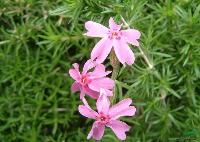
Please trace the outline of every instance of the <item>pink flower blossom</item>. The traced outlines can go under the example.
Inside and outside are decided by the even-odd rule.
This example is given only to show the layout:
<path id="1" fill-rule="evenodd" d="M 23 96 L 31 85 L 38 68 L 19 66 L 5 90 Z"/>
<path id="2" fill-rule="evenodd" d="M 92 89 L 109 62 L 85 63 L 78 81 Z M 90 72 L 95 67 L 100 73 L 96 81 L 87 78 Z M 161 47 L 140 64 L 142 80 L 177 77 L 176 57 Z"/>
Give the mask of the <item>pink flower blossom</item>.
<path id="1" fill-rule="evenodd" d="M 106 27 L 98 23 L 91 21 L 86 22 L 85 24 L 85 28 L 88 30 L 87 33 L 84 34 L 91 37 L 98 37 L 102 38 L 96 45 L 93 49 L 91 55 L 91 59 L 95 60 L 96 58 L 99 63 L 102 63 L 106 58 L 110 52 L 113 46 L 116 55 L 119 61 L 123 64 L 125 64 L 125 63 L 129 65 L 133 64 L 135 59 L 134 54 L 130 48 L 129 47 L 127 43 L 129 43 L 136 46 L 139 46 L 138 38 L 139 39 L 141 34 L 140 33 L 138 30 L 133 29 L 121 30 L 121 25 L 117 25 L 114 21 L 113 18 L 110 18 L 109 21 L 109 29 Z"/>
<path id="2" fill-rule="evenodd" d="M 91 130 L 89 133 L 87 138 L 90 139 L 91 137 L 96 140 L 100 140 L 103 136 L 105 127 L 110 127 L 115 134 L 120 140 L 124 140 L 126 139 L 126 135 L 125 132 L 129 131 L 130 127 L 125 123 L 119 120 L 118 121 L 119 117 L 124 116 L 131 116 L 135 115 L 136 109 L 134 106 L 130 106 L 130 105 L 132 102 L 133 101 L 129 98 L 123 100 L 116 104 L 111 107 L 110 106 L 110 102 L 107 96 L 106 97 L 106 92 L 103 90 L 101 90 L 100 95 L 96 103 L 97 111 L 97 112 L 91 109 L 86 100 L 82 101 L 84 102 L 84 105 L 79 105 L 79 112 L 84 116 L 95 120 L 95 122 L 94 122 Z"/>
<path id="3" fill-rule="evenodd" d="M 73 92 L 80 91 L 80 98 L 82 99 L 85 95 L 86 94 L 95 99 L 97 99 L 99 96 L 100 88 L 104 88 L 109 96 L 112 96 L 112 90 L 114 86 L 114 81 L 107 77 L 106 76 L 112 72 L 110 71 L 105 71 L 105 66 L 101 64 L 97 64 L 93 61 L 92 60 L 88 60 L 84 65 L 82 73 L 81 74 L 79 70 L 79 66 L 77 63 L 73 64 L 73 66 L 74 68 L 69 70 L 69 73 L 71 77 L 76 81 L 73 83 L 71 88 Z"/>

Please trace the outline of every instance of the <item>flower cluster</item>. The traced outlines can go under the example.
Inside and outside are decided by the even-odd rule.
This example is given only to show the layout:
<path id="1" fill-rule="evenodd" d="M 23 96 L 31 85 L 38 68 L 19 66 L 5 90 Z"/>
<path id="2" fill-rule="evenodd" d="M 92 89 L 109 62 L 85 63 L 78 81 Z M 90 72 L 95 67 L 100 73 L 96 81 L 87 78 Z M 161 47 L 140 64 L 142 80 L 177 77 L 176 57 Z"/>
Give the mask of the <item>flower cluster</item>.
<path id="1" fill-rule="evenodd" d="M 79 64 L 75 63 L 69 71 L 70 76 L 75 80 L 71 88 L 73 92 L 80 92 L 80 99 L 83 103 L 83 105 L 79 105 L 78 109 L 80 113 L 84 116 L 95 120 L 91 129 L 88 135 L 88 139 L 92 138 L 96 140 L 100 140 L 103 136 L 105 127 L 109 127 L 121 141 L 126 139 L 126 133 L 131 128 L 127 124 L 119 120 L 120 117 L 125 116 L 131 116 L 135 115 L 136 109 L 134 106 L 131 106 L 132 101 L 129 97 L 111 106 L 110 99 L 112 99 L 113 91 L 115 84 L 114 80 L 113 80 L 107 76 L 112 72 L 110 71 L 106 71 L 105 67 L 102 63 L 104 62 L 108 55 L 111 51 L 113 46 L 116 57 L 117 57 L 120 63 L 130 65 L 134 63 L 135 59 L 134 54 L 130 48 L 129 49 L 128 43 L 133 44 L 131 45 L 140 46 L 138 41 L 140 37 L 140 31 L 133 29 L 121 30 L 122 26 L 115 23 L 112 17 L 109 20 L 109 28 L 106 27 L 98 23 L 91 21 L 85 22 L 85 27 L 87 31 L 84 35 L 92 37 L 98 37 L 102 38 L 94 47 L 91 53 L 91 59 L 88 60 L 83 67 L 82 73 L 79 70 Z M 97 111 L 94 111 L 90 106 L 85 98 L 85 94 L 96 100 L 96 107 Z"/>

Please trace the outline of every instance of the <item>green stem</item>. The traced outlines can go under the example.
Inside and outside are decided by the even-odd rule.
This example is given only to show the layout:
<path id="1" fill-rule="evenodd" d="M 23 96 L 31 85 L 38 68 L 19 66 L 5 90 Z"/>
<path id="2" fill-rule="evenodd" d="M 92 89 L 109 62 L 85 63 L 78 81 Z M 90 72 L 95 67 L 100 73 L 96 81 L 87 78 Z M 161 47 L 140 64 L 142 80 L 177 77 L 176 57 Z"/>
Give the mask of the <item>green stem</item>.
<path id="1" fill-rule="evenodd" d="M 114 49 L 112 49 L 110 55 L 110 63 L 113 68 L 111 79 L 115 81 L 117 78 L 117 77 L 119 70 L 120 64 L 115 54 Z M 113 95 L 111 99 L 112 103 L 114 102 L 116 95 L 115 97 L 116 93 L 116 88 L 114 85 L 113 94 Z"/>

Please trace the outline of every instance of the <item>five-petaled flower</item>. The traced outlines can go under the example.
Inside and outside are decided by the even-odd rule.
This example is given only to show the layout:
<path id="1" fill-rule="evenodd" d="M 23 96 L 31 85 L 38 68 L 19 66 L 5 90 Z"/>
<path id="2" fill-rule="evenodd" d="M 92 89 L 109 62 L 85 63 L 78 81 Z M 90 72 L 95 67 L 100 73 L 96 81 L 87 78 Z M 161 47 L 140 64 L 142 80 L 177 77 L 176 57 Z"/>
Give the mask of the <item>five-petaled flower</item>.
<path id="1" fill-rule="evenodd" d="M 85 27 L 88 31 L 84 34 L 91 37 L 101 37 L 102 39 L 98 42 L 94 48 L 91 53 L 91 59 L 94 60 L 99 61 L 97 62 L 102 63 L 106 58 L 110 52 L 113 46 L 116 55 L 119 61 L 123 64 L 125 64 L 125 63 L 129 65 L 133 64 L 135 59 L 134 54 L 130 48 L 129 47 L 127 43 L 129 43 L 136 46 L 139 46 L 139 42 L 138 41 L 141 35 L 139 31 L 134 29 L 121 30 L 121 25 L 117 25 L 114 21 L 113 18 L 110 18 L 109 21 L 109 29 L 106 27 L 98 23 L 91 21 L 89 21 L 85 23 Z"/>
<path id="2" fill-rule="evenodd" d="M 114 86 L 114 81 L 106 76 L 112 72 L 110 71 L 105 71 L 105 66 L 102 64 L 98 64 L 90 59 L 84 64 L 83 70 L 81 74 L 79 70 L 79 66 L 77 63 L 73 64 L 73 66 L 74 68 L 69 70 L 69 73 L 71 77 L 76 81 L 73 83 L 71 88 L 73 92 L 80 91 L 80 97 L 82 100 L 85 94 L 86 94 L 95 99 L 97 99 L 99 96 L 100 88 L 104 88 L 108 96 L 112 96 L 112 90 Z"/>
<path id="3" fill-rule="evenodd" d="M 95 120 L 95 122 L 94 122 L 91 130 L 89 133 L 87 138 L 90 139 L 91 137 L 95 139 L 95 140 L 99 140 L 103 137 L 105 126 L 108 127 L 110 127 L 116 135 L 120 140 L 124 140 L 126 139 L 126 135 L 125 132 L 129 131 L 130 127 L 125 123 L 117 119 L 122 116 L 131 116 L 135 115 L 136 109 L 134 106 L 130 106 L 132 102 L 132 100 L 128 98 L 123 100 L 116 104 L 111 107 L 110 106 L 110 102 L 108 98 L 104 89 L 101 89 L 99 98 L 98 99 L 96 103 L 97 110 L 98 112 L 95 111 L 91 109 L 92 108 L 88 105 L 86 100 L 82 101 L 84 102 L 84 105 L 80 105 L 79 108 L 79 112 L 84 116 Z"/>

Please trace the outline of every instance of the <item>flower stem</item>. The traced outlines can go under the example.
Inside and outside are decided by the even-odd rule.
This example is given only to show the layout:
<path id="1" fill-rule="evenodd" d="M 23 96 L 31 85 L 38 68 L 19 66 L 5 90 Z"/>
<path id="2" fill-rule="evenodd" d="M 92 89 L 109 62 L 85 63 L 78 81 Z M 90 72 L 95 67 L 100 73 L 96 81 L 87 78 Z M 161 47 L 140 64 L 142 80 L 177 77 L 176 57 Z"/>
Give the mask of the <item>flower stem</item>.
<path id="1" fill-rule="evenodd" d="M 151 64 L 151 62 L 149 60 L 140 46 L 138 46 L 138 48 L 143 57 L 145 61 L 151 70 L 153 68 L 153 64 Z M 120 15 L 121 17 L 121 19 L 126 28 L 130 29 L 130 28 L 129 24 L 125 21 L 123 17 Z"/>
<path id="2" fill-rule="evenodd" d="M 110 62 L 113 68 L 112 75 L 111 79 L 112 78 L 114 81 L 117 77 L 117 76 L 119 68 L 120 63 L 119 62 L 115 54 L 114 49 L 111 50 L 110 58 Z"/>
<path id="3" fill-rule="evenodd" d="M 113 68 L 111 79 L 112 77 L 112 81 L 113 79 L 115 81 L 117 77 L 120 65 L 120 64 L 115 54 L 114 49 L 112 49 L 110 55 L 110 63 Z M 116 87 L 114 85 L 113 94 L 112 98 L 111 99 L 113 103 L 115 99 L 116 90 Z"/>

